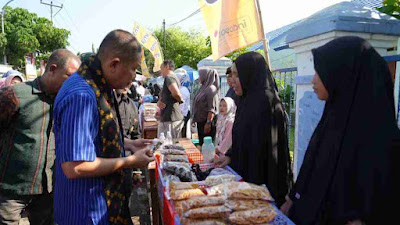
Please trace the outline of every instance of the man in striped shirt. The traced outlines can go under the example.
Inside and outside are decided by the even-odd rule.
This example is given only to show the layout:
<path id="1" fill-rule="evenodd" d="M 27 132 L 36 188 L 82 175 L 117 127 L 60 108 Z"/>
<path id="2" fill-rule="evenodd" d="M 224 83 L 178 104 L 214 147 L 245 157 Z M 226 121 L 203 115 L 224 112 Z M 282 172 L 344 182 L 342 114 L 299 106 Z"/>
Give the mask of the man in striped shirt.
<path id="1" fill-rule="evenodd" d="M 115 114 L 104 116 L 108 113 L 102 109 L 110 107 L 109 100 L 101 102 L 101 96 L 113 96 L 113 89 L 122 89 L 129 86 L 136 76 L 136 69 L 140 64 L 140 45 L 134 36 L 128 32 L 120 30 L 114 30 L 107 35 L 100 46 L 99 53 L 95 56 L 83 61 L 80 70 L 71 76 L 64 84 L 55 100 L 54 113 L 56 145 L 56 179 L 54 209 L 54 218 L 59 225 L 90 224 L 107 224 L 116 223 L 125 218 L 115 217 L 110 216 L 110 210 L 117 210 L 125 205 L 112 204 L 108 201 L 107 178 L 111 174 L 115 174 L 125 168 L 140 168 L 145 167 L 154 159 L 147 146 L 151 141 L 142 139 L 136 140 L 123 139 L 120 129 L 112 129 L 105 135 L 103 127 L 105 118 L 119 118 L 118 110 L 114 108 Z M 122 143 L 122 157 L 111 158 L 101 157 L 114 145 L 118 145 Z M 124 157 L 123 149 L 135 152 L 130 156 Z M 118 137 L 117 143 L 107 141 L 107 139 Z M 92 77 L 99 77 L 98 80 L 88 78 L 87 73 Z"/>
<path id="2" fill-rule="evenodd" d="M 54 137 L 52 130 L 52 117 L 53 101 L 56 94 L 65 80 L 79 68 L 80 62 L 79 58 L 69 51 L 64 49 L 60 49 L 53 52 L 49 58 L 44 74 L 32 81 L 17 84 L 11 87 L 0 89 L 0 189 L 0 224 L 9 224 L 18 225 L 22 211 L 26 210 L 29 214 L 29 220 L 31 224 L 53 224 L 53 170 L 55 154 Z"/>

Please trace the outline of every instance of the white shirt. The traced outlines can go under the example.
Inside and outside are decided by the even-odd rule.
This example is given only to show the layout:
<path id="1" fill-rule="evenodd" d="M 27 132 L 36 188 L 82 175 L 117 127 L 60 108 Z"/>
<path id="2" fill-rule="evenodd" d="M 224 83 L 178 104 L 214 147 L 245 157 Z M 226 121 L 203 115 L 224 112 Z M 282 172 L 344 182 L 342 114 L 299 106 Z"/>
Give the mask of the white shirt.
<path id="1" fill-rule="evenodd" d="M 190 109 L 190 93 L 186 86 L 180 86 L 180 88 L 179 89 L 182 96 L 182 98 L 184 102 L 183 104 L 180 104 L 181 111 L 184 117 L 186 117 L 187 116 Z"/>

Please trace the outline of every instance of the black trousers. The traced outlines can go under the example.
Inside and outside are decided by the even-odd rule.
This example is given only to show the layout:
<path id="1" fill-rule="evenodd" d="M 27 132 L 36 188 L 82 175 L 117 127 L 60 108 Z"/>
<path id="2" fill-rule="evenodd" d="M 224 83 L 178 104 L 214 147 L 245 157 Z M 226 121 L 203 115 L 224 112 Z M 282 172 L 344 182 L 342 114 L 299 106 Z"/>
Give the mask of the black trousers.
<path id="1" fill-rule="evenodd" d="M 199 142 L 200 146 L 202 146 L 204 141 L 204 137 L 209 136 L 211 136 L 213 141 L 215 140 L 216 130 L 216 126 L 212 122 L 211 131 L 210 133 L 204 133 L 204 127 L 206 123 L 206 121 L 203 122 L 197 122 L 197 126 Z"/>
<path id="2" fill-rule="evenodd" d="M 187 115 L 187 116 L 184 117 L 184 125 L 181 132 L 181 137 L 184 138 L 192 138 L 190 137 L 186 137 L 187 124 L 189 120 L 191 115 L 190 112 L 190 110 Z"/>

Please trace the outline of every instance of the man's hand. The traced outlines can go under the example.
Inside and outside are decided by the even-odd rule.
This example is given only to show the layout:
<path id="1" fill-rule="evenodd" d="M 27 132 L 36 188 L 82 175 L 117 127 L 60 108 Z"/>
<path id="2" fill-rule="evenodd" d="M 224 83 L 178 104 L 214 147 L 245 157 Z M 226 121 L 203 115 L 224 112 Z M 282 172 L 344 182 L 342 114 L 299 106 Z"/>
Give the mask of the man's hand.
<path id="1" fill-rule="evenodd" d="M 229 164 L 231 160 L 230 157 L 226 156 L 222 156 L 214 160 L 214 167 L 217 168 L 223 168 Z"/>
<path id="2" fill-rule="evenodd" d="M 209 134 L 211 131 L 211 123 L 206 123 L 204 127 L 204 134 Z"/>
<path id="3" fill-rule="evenodd" d="M 160 101 L 159 102 L 158 100 L 157 105 L 160 109 L 164 109 L 166 106 L 166 104 Z"/>
<path id="4" fill-rule="evenodd" d="M 133 140 L 125 138 L 124 141 L 124 146 L 125 150 L 128 150 L 132 152 L 136 152 L 140 150 L 142 150 L 148 146 L 152 143 L 152 140 L 148 139 L 143 139 Z"/>
<path id="5" fill-rule="evenodd" d="M 149 148 L 145 148 L 147 149 L 140 150 L 134 153 L 134 155 L 129 156 L 125 158 L 125 167 L 132 168 L 141 168 L 145 167 L 151 162 L 155 160 L 155 159 L 151 152 Z"/>

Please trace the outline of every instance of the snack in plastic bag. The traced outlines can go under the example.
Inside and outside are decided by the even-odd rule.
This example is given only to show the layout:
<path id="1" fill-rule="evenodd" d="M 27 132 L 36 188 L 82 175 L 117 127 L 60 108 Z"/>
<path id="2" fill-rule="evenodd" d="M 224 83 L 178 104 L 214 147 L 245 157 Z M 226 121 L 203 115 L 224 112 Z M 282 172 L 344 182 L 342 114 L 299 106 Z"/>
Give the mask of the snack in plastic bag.
<path id="1" fill-rule="evenodd" d="M 214 186 L 216 185 L 230 182 L 235 181 L 236 177 L 235 175 L 231 174 L 222 174 L 224 175 L 208 176 L 205 180 L 205 185 L 210 186 Z"/>
<path id="2" fill-rule="evenodd" d="M 178 150 L 185 151 L 185 148 L 181 147 L 183 146 L 177 145 L 164 145 L 163 148 L 166 149 L 174 149 Z"/>
<path id="3" fill-rule="evenodd" d="M 166 175 L 164 178 L 165 182 L 169 182 L 173 181 L 180 182 L 180 180 L 178 176 L 170 174 Z"/>
<path id="4" fill-rule="evenodd" d="M 163 163 L 163 169 L 167 172 L 174 175 L 178 176 L 180 179 L 180 181 L 188 182 L 197 181 L 196 177 L 194 175 L 191 170 L 190 165 L 191 164 L 185 163 L 186 164 L 171 162 L 167 162 Z"/>
<path id="5" fill-rule="evenodd" d="M 191 198 L 189 197 L 200 196 L 204 196 L 205 194 L 199 189 L 185 189 L 183 190 L 172 190 L 170 191 L 170 195 L 171 199 L 176 200 L 183 200 Z"/>
<path id="6" fill-rule="evenodd" d="M 225 201 L 224 197 L 218 196 L 201 196 L 199 197 L 194 197 L 187 200 L 176 202 L 175 203 L 175 209 L 178 214 L 181 214 L 186 211 L 190 209 L 203 207 L 210 206 L 216 206 L 223 205 Z"/>
<path id="7" fill-rule="evenodd" d="M 232 174 L 231 172 L 225 169 L 221 168 L 216 168 L 214 169 L 210 172 L 209 176 L 213 176 L 227 174 Z"/>
<path id="8" fill-rule="evenodd" d="M 164 155 L 185 155 L 186 153 L 184 151 L 173 149 L 160 149 L 159 152 Z"/>
<path id="9" fill-rule="evenodd" d="M 198 183 L 188 182 L 175 182 L 173 181 L 169 183 L 170 190 L 175 190 L 190 189 L 194 189 L 199 188 L 199 184 Z"/>
<path id="10" fill-rule="evenodd" d="M 182 223 L 184 225 L 226 225 L 227 223 L 220 219 L 193 219 L 187 218 L 189 219 L 184 219 Z"/>
<path id="11" fill-rule="evenodd" d="M 248 199 L 259 200 L 274 201 L 269 191 L 266 187 L 253 184 L 245 182 L 237 182 L 235 181 L 233 182 L 217 185 L 208 189 L 207 190 L 208 194 L 212 196 L 213 195 L 223 195 L 227 198 L 230 199 Z"/>
<path id="12" fill-rule="evenodd" d="M 226 218 L 231 211 L 230 209 L 222 205 L 223 206 L 210 206 L 199 208 L 197 208 L 191 209 L 183 214 L 184 217 L 187 218 L 192 218 L 196 219 L 203 218 Z"/>
<path id="13" fill-rule="evenodd" d="M 232 223 L 237 224 L 256 224 L 267 223 L 271 221 L 276 217 L 277 213 L 274 207 L 270 205 L 270 206 L 263 207 L 261 208 L 243 211 L 239 211 L 232 213 L 229 217 L 229 219 Z"/>
<path id="14" fill-rule="evenodd" d="M 189 161 L 186 155 L 165 155 L 163 158 L 164 162 L 172 161 L 175 162 L 184 162 L 189 163 Z"/>
<path id="15" fill-rule="evenodd" d="M 250 200 L 232 199 L 233 200 L 228 199 L 225 203 L 225 206 L 229 208 L 234 211 L 240 211 L 254 209 L 263 207 L 270 206 L 271 203 L 267 201 L 259 200 Z"/>

